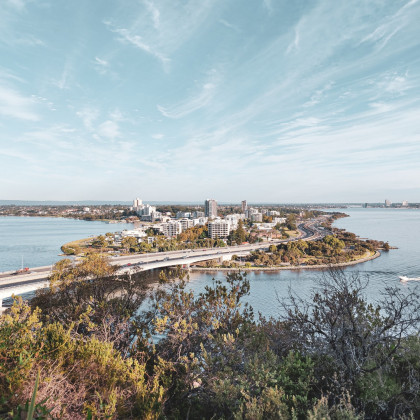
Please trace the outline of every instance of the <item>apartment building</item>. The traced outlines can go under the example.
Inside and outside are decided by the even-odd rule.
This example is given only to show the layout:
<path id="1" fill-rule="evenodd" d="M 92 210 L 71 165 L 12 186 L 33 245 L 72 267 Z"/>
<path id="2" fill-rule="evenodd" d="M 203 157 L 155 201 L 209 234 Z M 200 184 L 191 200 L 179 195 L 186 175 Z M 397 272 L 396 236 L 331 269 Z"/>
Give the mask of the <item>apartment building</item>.
<path id="1" fill-rule="evenodd" d="M 226 238 L 229 234 L 231 230 L 231 223 L 225 220 L 217 220 L 208 223 L 208 229 L 209 235 L 212 239 L 219 238 Z"/>

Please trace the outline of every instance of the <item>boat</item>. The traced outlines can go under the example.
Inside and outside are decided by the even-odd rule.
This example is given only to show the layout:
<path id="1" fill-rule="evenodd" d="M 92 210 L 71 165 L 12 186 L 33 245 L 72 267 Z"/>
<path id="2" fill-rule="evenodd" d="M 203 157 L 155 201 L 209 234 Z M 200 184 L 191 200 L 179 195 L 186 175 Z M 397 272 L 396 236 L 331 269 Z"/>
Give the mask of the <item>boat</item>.
<path id="1" fill-rule="evenodd" d="M 401 282 L 414 281 L 420 281 L 420 277 L 412 277 L 412 278 L 405 276 L 399 276 L 399 278 Z"/>

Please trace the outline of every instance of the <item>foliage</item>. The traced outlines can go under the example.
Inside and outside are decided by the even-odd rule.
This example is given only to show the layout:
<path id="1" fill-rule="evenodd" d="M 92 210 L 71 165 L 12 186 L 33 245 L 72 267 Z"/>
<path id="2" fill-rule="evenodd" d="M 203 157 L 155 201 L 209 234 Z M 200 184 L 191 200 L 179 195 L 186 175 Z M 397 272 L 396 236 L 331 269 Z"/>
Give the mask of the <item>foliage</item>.
<path id="1" fill-rule="evenodd" d="M 106 258 L 98 254 L 94 254 L 89 256 L 77 265 L 73 265 L 70 260 L 61 260 L 56 264 L 50 277 L 50 288 L 43 290 L 39 290 L 31 303 L 33 308 L 39 308 L 43 311 L 41 317 L 43 321 L 54 322 L 59 322 L 67 327 L 74 323 L 77 332 L 86 336 L 93 336 L 99 339 L 113 342 L 114 347 L 124 352 L 128 350 L 133 340 L 137 336 L 140 320 L 135 316 L 138 308 L 146 297 L 148 279 L 145 275 L 137 274 L 116 275 L 116 266 L 112 266 Z"/>
<path id="2" fill-rule="evenodd" d="M 280 319 L 255 318 L 252 308 L 245 301 L 250 291 L 250 283 L 243 272 L 229 273 L 224 280 L 215 280 L 200 293 L 193 292 L 184 271 L 176 270 L 160 274 L 160 283 L 147 291 L 148 279 L 141 276 L 116 276 L 115 268 L 104 258 L 93 254 L 77 264 L 65 259 L 55 265 L 49 289 L 39 294 L 29 305 L 17 297 L 11 309 L 0 317 L 0 419 L 22 418 L 32 410 L 35 418 L 45 418 L 238 419 L 313 419 L 348 420 L 394 418 L 420 418 L 420 341 L 418 337 L 420 299 L 416 291 L 385 287 L 380 302 L 368 302 L 364 294 L 368 281 L 357 274 L 332 271 L 319 280 L 311 296 L 303 300 L 291 292 L 289 298 L 282 301 L 283 315 Z M 300 255 L 311 252 L 311 245 L 297 240 L 288 250 Z M 342 239 L 333 237 L 321 242 L 323 247 L 340 248 Z M 276 248 L 271 254 L 276 255 L 282 250 Z M 145 305 L 147 294 L 151 300 Z"/>
<path id="3" fill-rule="evenodd" d="M 116 414 L 125 418 L 137 417 L 146 418 L 158 418 L 159 406 L 164 402 L 164 393 L 159 381 L 159 370 L 165 366 L 156 366 L 156 374 L 147 374 L 145 354 L 139 355 L 135 358 L 123 358 L 110 342 L 84 337 L 76 333 L 74 328 L 66 329 L 58 323 L 43 324 L 40 320 L 40 310 L 31 311 L 30 306 L 17 299 L 9 313 L 0 318 L 0 355 L 2 362 L 0 372 L 0 394 L 5 398 L 0 409 L 3 419 L 7 413 L 22 412 L 22 408 L 18 409 L 19 403 L 29 408 L 32 404 L 27 405 L 35 388 L 36 379 L 40 371 L 39 385 L 36 400 L 38 408 L 47 406 L 53 417 L 82 419 L 89 410 L 96 417 L 115 418 Z"/>
<path id="4" fill-rule="evenodd" d="M 318 376 L 326 378 L 325 383 L 326 389 L 335 401 L 339 400 L 343 387 L 349 392 L 357 409 L 368 413 L 373 418 L 382 418 L 403 409 L 395 402 L 406 394 L 406 401 L 401 406 L 413 408 L 418 404 L 418 394 L 420 387 L 417 374 L 412 377 L 409 386 L 406 381 L 410 376 L 394 374 L 400 360 L 407 360 L 407 355 L 412 352 L 412 341 L 408 339 L 409 335 L 418 331 L 420 319 L 420 296 L 416 291 L 408 292 L 396 287 L 385 287 L 380 301 L 376 303 L 369 303 L 363 293 L 368 283 L 368 279 L 361 279 L 357 272 L 347 275 L 341 270 L 333 270 L 321 279 L 310 300 L 304 300 L 292 294 L 282 302 L 286 314 L 284 319 L 290 330 L 290 339 L 303 353 L 320 359 Z M 407 400 L 417 401 L 412 405 Z M 411 362 L 409 370 L 414 368 Z"/>

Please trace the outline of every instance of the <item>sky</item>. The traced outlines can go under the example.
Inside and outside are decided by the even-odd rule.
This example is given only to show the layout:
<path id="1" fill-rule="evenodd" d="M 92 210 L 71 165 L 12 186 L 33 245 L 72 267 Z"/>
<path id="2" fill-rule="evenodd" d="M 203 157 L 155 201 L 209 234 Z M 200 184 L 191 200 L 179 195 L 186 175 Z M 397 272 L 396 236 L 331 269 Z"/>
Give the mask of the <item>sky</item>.
<path id="1" fill-rule="evenodd" d="M 394 202 L 420 202 L 420 0 L 69 0 L 0 0 L 0 200 L 130 200 L 139 196 L 145 201 L 199 201 L 210 197 L 222 202 L 240 201 L 284 203 L 299 202 L 380 202 L 387 198 Z"/>

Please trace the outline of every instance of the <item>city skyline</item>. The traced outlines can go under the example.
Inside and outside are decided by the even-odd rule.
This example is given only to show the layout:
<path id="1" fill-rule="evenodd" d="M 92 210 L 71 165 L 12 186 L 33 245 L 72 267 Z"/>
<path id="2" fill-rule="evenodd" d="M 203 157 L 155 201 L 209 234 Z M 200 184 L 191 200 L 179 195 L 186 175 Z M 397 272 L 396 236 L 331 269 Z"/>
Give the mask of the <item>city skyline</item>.
<path id="1" fill-rule="evenodd" d="M 266 0 L 247 2 L 198 1 L 168 2 L 162 1 L 70 2 L 10 0 L 1 3 L 0 48 L 3 60 L 0 66 L 0 175 L 0 200 L 92 200 L 127 201 L 139 192 L 150 201 L 198 201 L 203 197 L 216 197 L 218 202 L 277 202 L 284 203 L 355 202 L 420 201 L 420 133 L 418 120 L 420 113 L 420 28 L 420 2 L 416 0 L 389 2 L 359 1 L 352 2 L 320 1 L 277 2 Z"/>

